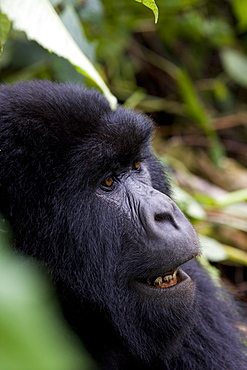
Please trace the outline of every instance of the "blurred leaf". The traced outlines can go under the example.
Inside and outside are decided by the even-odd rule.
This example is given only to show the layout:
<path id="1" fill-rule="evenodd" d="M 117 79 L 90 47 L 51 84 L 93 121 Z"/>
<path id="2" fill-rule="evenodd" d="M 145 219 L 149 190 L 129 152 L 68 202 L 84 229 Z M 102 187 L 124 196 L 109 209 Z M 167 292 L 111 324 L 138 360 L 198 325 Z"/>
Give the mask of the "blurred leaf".
<path id="1" fill-rule="evenodd" d="M 201 256 L 197 258 L 197 259 L 202 266 L 206 269 L 209 275 L 213 281 L 215 285 L 215 286 L 219 287 L 223 286 L 221 284 L 220 275 L 220 271 L 211 264 L 205 256 Z"/>
<path id="2" fill-rule="evenodd" d="M 173 14 L 182 11 L 186 9 L 187 10 L 194 6 L 200 2 L 200 0 L 166 0 L 161 2 L 160 3 L 159 8 L 160 8 L 166 12 L 172 12 Z"/>
<path id="3" fill-rule="evenodd" d="M 1 55 L 3 48 L 3 46 L 7 38 L 7 36 L 9 32 L 11 23 L 5 14 L 2 14 L 0 10 L 0 55 Z"/>
<path id="4" fill-rule="evenodd" d="M 203 220 L 206 218 L 206 214 L 204 210 L 201 206 L 189 193 L 173 184 L 173 188 L 174 196 L 176 202 L 182 210 L 184 212 L 190 217 L 191 217 L 198 220 Z"/>
<path id="5" fill-rule="evenodd" d="M 202 16 L 199 12 L 195 10 L 192 10 L 185 13 L 184 16 L 181 21 L 181 32 L 187 36 L 197 41 L 201 40 L 203 36 L 203 30 L 202 25 L 204 20 Z"/>
<path id="6" fill-rule="evenodd" d="M 199 236 L 201 247 L 202 245 L 202 253 L 206 258 L 212 262 L 217 262 L 222 261 L 227 259 L 227 254 L 221 243 L 220 243 L 214 239 L 203 235 Z"/>
<path id="7" fill-rule="evenodd" d="M 79 11 L 80 16 L 83 21 L 90 21 L 90 20 L 94 22 L 102 22 L 103 24 L 104 9 L 101 0 L 89 0 L 91 1 L 87 1 L 81 2 L 82 5 Z"/>
<path id="8" fill-rule="evenodd" d="M 152 10 L 154 14 L 155 19 L 155 23 L 157 23 L 158 19 L 158 8 L 154 0 L 134 0 L 136 1 L 143 4 L 144 5 Z"/>
<path id="9" fill-rule="evenodd" d="M 9 226 L 3 217 L 0 216 L 0 331 L 0 369 L 37 370 L 69 370 L 93 369 L 86 355 L 83 354 L 77 342 L 71 333 L 66 329 L 53 300 L 52 293 L 38 271 L 35 265 L 29 260 L 28 262 L 23 258 L 13 253 L 10 247 L 12 238 Z"/>
<path id="10" fill-rule="evenodd" d="M 230 3 L 232 7 L 234 13 L 239 23 L 238 24 L 239 29 L 243 32 L 244 31 L 247 29 L 247 0 L 232 0 Z"/>
<path id="11" fill-rule="evenodd" d="M 227 46 L 231 44 L 234 40 L 234 36 L 233 31 L 230 25 L 224 20 L 218 17 L 206 17 L 201 13 L 197 10 L 193 9 L 185 13 L 183 18 L 181 20 L 181 31 L 188 37 L 198 42 L 203 39 L 205 40 L 207 39 L 210 44 L 214 46 Z"/>
<path id="12" fill-rule="evenodd" d="M 247 58 L 244 54 L 239 51 L 232 49 L 227 48 L 229 49 L 223 49 L 220 54 L 223 65 L 227 74 L 237 83 L 242 86 L 246 88 L 247 86 Z"/>
<path id="13" fill-rule="evenodd" d="M 199 125 L 200 125 L 205 132 L 211 131 L 211 127 L 210 120 L 206 112 L 203 108 L 198 98 L 196 93 L 192 82 L 186 72 L 177 68 L 177 81 L 183 101 L 184 101 L 187 114 Z"/>
<path id="14" fill-rule="evenodd" d="M 241 189 L 236 191 L 230 192 L 226 194 L 218 200 L 216 202 L 217 205 L 222 207 L 237 203 L 247 201 L 247 188 L 245 189 Z"/>
<path id="15" fill-rule="evenodd" d="M 223 148 L 218 139 L 217 134 L 213 127 L 212 122 L 206 111 L 203 107 L 197 95 L 193 84 L 191 80 L 185 71 L 178 69 L 177 72 L 177 81 L 179 88 L 181 96 L 185 104 L 185 110 L 187 113 L 196 124 L 201 127 L 209 138 L 211 158 L 216 165 L 224 154 Z"/>
<path id="16" fill-rule="evenodd" d="M 213 91 L 216 99 L 221 101 L 225 101 L 228 97 L 229 95 L 229 91 L 227 87 L 223 82 L 218 79 L 215 79 L 213 85 Z"/>
<path id="17" fill-rule="evenodd" d="M 135 108 L 138 104 L 142 102 L 146 95 L 141 89 L 137 89 L 133 94 L 131 94 L 125 102 L 124 105 L 125 107 L 131 109 Z"/>
<path id="18" fill-rule="evenodd" d="M 246 252 L 239 249 L 235 248 L 232 247 L 227 245 L 223 245 L 225 250 L 227 254 L 227 258 L 232 261 L 241 265 L 243 265 L 247 266 L 247 254 Z"/>
<path id="19" fill-rule="evenodd" d="M 232 30 L 230 26 L 225 20 L 220 18 L 213 17 L 205 20 L 202 25 L 202 28 L 205 35 L 209 41 L 213 46 L 223 47 L 224 46 L 229 46 L 234 40 L 234 35 Z"/>
<path id="20" fill-rule="evenodd" d="M 68 60 L 82 73 L 93 80 L 102 90 L 109 102 L 112 108 L 115 109 L 117 103 L 116 99 L 111 93 L 94 67 L 88 59 L 83 53 L 70 35 L 48 0 L 1 0 L 0 6 L 4 14 L 6 14 L 13 23 L 13 27 L 26 33 L 28 38 L 34 40 L 47 49 Z"/>

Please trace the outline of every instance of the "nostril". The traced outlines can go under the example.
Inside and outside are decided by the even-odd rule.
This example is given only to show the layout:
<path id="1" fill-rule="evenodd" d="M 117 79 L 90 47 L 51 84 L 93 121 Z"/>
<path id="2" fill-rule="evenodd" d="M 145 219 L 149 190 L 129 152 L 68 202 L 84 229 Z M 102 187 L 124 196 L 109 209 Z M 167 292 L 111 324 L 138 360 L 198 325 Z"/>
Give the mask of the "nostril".
<path id="1" fill-rule="evenodd" d="M 154 219 L 156 220 L 154 221 L 161 222 L 166 221 L 173 222 L 173 220 L 172 216 L 168 213 L 158 213 L 160 214 L 155 214 Z"/>

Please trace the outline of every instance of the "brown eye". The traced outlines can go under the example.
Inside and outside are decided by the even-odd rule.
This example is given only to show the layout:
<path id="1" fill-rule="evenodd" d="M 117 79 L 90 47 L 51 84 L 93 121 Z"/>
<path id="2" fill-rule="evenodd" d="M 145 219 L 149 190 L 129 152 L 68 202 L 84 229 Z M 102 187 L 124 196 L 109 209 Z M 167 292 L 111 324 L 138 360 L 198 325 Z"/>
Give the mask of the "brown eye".
<path id="1" fill-rule="evenodd" d="M 109 176 L 104 182 L 103 185 L 107 187 L 111 187 L 113 184 L 113 180 L 114 182 L 113 177 Z"/>
<path id="2" fill-rule="evenodd" d="M 141 162 L 140 161 L 136 161 L 135 163 L 134 161 L 133 168 L 135 170 L 141 169 L 140 168 Z"/>

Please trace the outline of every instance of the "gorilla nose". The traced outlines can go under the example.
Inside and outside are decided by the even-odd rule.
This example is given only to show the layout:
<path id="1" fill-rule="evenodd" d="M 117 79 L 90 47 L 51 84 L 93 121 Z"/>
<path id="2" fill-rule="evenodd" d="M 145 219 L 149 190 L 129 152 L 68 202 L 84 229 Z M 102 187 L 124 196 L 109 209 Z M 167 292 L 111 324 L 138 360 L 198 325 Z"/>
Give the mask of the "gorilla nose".
<path id="1" fill-rule="evenodd" d="M 188 260 L 199 252 L 197 238 L 195 231 L 190 223 L 175 203 L 166 195 L 157 191 L 149 192 L 142 200 L 141 213 L 141 223 L 147 239 L 146 245 L 149 250 L 153 250 L 166 253 L 162 258 L 171 259 L 175 265 L 179 266 L 183 260 Z M 184 252 L 182 260 L 181 259 L 177 253 L 182 248 Z"/>
<path id="2" fill-rule="evenodd" d="M 156 233 L 159 229 L 174 227 L 177 229 L 179 227 L 178 225 L 179 217 L 181 212 L 172 200 L 167 196 L 157 191 L 157 192 L 150 194 L 150 196 L 145 198 L 143 202 L 142 211 L 142 216 L 147 227 L 152 233 Z"/>
<path id="3" fill-rule="evenodd" d="M 166 221 L 173 223 L 174 223 L 174 219 L 172 213 L 168 211 L 168 213 L 166 210 L 165 212 L 157 213 L 155 213 L 154 218 L 155 221 L 158 222 L 168 222 Z"/>

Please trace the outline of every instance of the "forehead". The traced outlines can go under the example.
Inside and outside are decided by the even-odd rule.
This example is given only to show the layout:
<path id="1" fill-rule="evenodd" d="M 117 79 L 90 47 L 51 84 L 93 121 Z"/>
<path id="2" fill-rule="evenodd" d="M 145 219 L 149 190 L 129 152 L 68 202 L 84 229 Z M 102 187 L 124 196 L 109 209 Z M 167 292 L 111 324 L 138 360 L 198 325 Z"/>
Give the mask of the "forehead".
<path id="1" fill-rule="evenodd" d="M 132 160 L 139 156 L 149 141 L 152 131 L 152 122 L 145 115 L 118 107 L 116 111 L 111 110 L 107 101 L 102 95 L 93 90 L 86 90 L 82 87 L 45 82 L 20 83 L 15 86 L 8 86 L 0 88 L 0 113 L 3 126 L 10 127 L 8 133 L 12 141 L 16 140 L 15 146 L 19 144 L 30 157 L 35 152 L 35 158 L 41 161 L 47 160 L 47 152 L 52 157 L 54 163 L 65 160 L 73 161 L 78 159 L 82 167 L 96 166 L 95 162 L 100 166 L 108 166 L 113 163 L 117 162 L 122 165 L 126 165 Z M 4 135 L 3 140 L 7 146 L 8 141 Z"/>
<path id="2" fill-rule="evenodd" d="M 97 128 L 90 136 L 88 141 L 95 156 L 102 156 L 110 162 L 115 161 L 122 162 L 127 162 L 132 159 L 144 154 L 144 150 L 149 149 L 149 143 L 153 130 L 152 122 L 144 115 L 118 107 L 117 111 L 113 112 L 109 115 L 104 116 Z"/>
<path id="3" fill-rule="evenodd" d="M 84 136 L 77 147 L 77 154 L 76 156 L 79 161 L 81 170 L 85 177 L 89 176 L 91 181 L 94 182 L 98 179 L 103 177 L 111 171 L 115 171 L 124 170 L 132 165 L 134 161 L 138 161 L 150 156 L 150 138 L 152 134 L 153 126 L 151 121 L 145 116 L 120 108 L 114 112 L 110 112 L 102 116 L 100 120 L 85 137 Z"/>

